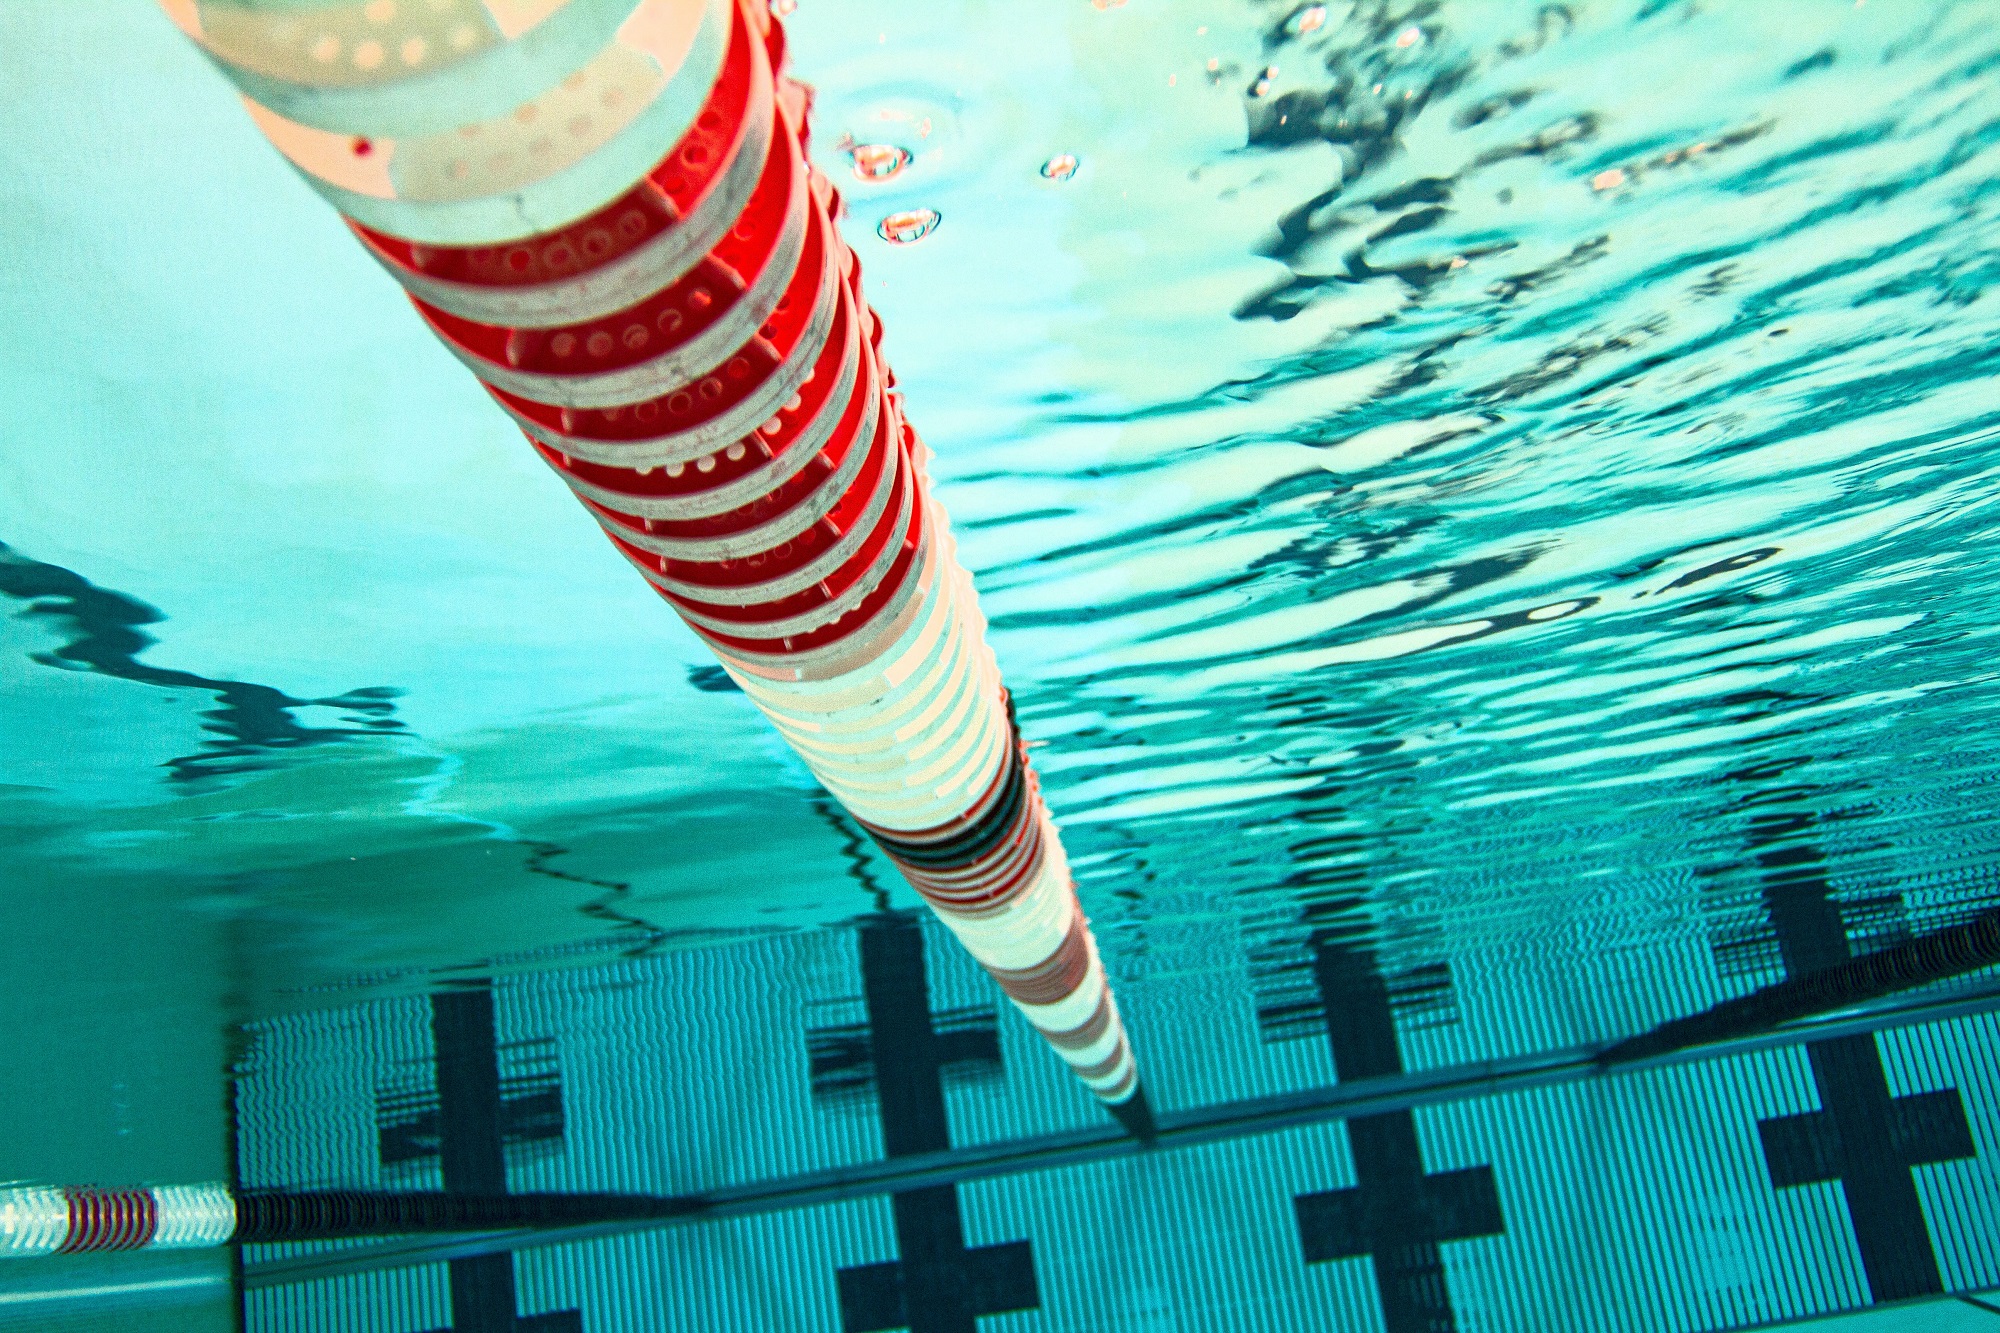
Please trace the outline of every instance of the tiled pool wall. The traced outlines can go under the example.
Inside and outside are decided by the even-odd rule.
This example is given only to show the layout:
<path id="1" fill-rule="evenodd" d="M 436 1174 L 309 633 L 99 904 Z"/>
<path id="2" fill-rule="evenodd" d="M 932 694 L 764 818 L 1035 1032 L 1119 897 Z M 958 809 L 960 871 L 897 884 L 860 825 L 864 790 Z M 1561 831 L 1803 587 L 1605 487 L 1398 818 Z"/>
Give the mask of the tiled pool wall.
<path id="1" fill-rule="evenodd" d="M 524 1315 L 582 1310 L 585 1328 L 833 1329 L 960 1327 L 965 1308 L 921 1308 L 940 1283 L 969 1291 L 983 1330 L 1013 1329 L 1726 1329 L 2000 1282 L 2000 1018 L 1990 1013 L 1081 1165 L 495 1256 L 253 1290 L 246 1304 L 253 1329 L 437 1330 L 498 1295 Z M 876 1058 L 897 1061 L 896 1078 L 939 1089 L 952 1147 L 1088 1127 L 1105 1119 L 936 926 L 897 914 L 838 929 L 501 981 L 439 996 L 390 999 L 260 1025 L 238 1092 L 242 1180 L 250 1186 L 438 1187 L 441 1138 L 492 1133 L 508 1189 L 678 1193 L 874 1160 L 883 1150 L 884 1108 L 872 1089 Z M 1181 950 L 1170 973 L 1123 975 L 1118 987 L 1161 1111 L 1495 1056 L 1517 1030 L 1559 1043 L 1603 1016 L 1577 1014 L 1565 995 L 1506 982 L 1498 960 L 1456 962 L 1453 1004 L 1403 1003 L 1366 950 L 1321 941 L 1316 958 L 1325 1012 L 1270 1038 L 1239 942 L 1218 931 L 1211 950 Z M 868 931 L 922 954 L 934 1037 L 927 1051 L 870 1049 L 859 944 Z M 437 1068 L 488 1061 L 501 1104 L 468 1129 L 442 1114 Z M 898 1268 L 901 1239 L 922 1236 L 928 1251 L 916 1278 Z"/>

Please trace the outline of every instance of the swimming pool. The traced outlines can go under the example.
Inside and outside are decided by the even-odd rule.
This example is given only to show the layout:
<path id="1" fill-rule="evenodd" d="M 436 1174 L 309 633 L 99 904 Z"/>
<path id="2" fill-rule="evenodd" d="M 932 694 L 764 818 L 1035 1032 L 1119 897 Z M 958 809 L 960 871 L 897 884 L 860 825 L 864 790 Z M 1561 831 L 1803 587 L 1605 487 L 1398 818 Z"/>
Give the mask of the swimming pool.
<path id="1" fill-rule="evenodd" d="M 1734 1328 L 1994 1285 L 2000 1089 L 1986 974 L 1825 1008 L 1785 1033 L 1750 1023 L 1610 1073 L 1608 1045 L 1737 996 L 1978 920 L 1995 907 L 1991 713 L 1995 40 L 1978 5 L 1788 2 L 1750 14 L 1689 4 L 884 5 L 808 0 L 785 21 L 874 303 L 1130 1028 L 1164 1136 L 1141 1152 L 1083 1097 L 692 639 L 652 602 L 371 264 L 250 130 L 228 90 L 149 6 L 21 4 L 0 18 L 11 264 L 1 541 L 8 965 L 21 1015 L 1 1041 L 22 1093 L 0 1097 L 1 1177 L 52 1183 L 461 1188 L 471 1161 L 506 1189 L 726 1195 L 728 1217 L 455 1255 L 357 1244 L 249 1250 L 242 1273 L 248 1327 L 835 1328 Z M 24 1318 L 53 1318 L 23 1293 L 184 1281 L 176 1320 L 231 1319 L 228 1269 L 117 1267 L 110 1257 L 0 1273 Z"/>

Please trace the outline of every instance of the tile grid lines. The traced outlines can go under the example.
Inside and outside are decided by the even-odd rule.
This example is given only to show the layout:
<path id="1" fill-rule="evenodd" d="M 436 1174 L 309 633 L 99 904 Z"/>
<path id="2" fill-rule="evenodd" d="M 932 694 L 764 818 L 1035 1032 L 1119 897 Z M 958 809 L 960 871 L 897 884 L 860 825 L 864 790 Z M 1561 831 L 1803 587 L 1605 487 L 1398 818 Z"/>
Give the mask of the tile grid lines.
<path id="1" fill-rule="evenodd" d="M 1437 1105 L 1591 1079 L 1599 1072 L 1637 1072 L 1777 1049 L 1854 1033 L 1879 1032 L 1987 1013 L 2000 1006 L 2000 978 L 1935 994 L 1915 996 L 1749 1037 L 1666 1054 L 1605 1071 L 1595 1063 L 1596 1047 L 1581 1047 L 1506 1060 L 1474 1062 L 1402 1076 L 1261 1097 L 1161 1115 L 1159 1150 L 1176 1149 L 1387 1111 Z M 708 1191 L 699 1196 L 700 1207 L 677 1219 L 580 1225 L 542 1232 L 509 1232 L 393 1241 L 318 1255 L 297 1255 L 246 1264 L 245 1281 L 252 1290 L 348 1273 L 391 1269 L 468 1255 L 575 1242 L 680 1222 L 747 1216 L 947 1183 L 961 1183 L 1128 1156 L 1144 1150 L 1114 1130 L 1084 1130 L 858 1164 Z"/>

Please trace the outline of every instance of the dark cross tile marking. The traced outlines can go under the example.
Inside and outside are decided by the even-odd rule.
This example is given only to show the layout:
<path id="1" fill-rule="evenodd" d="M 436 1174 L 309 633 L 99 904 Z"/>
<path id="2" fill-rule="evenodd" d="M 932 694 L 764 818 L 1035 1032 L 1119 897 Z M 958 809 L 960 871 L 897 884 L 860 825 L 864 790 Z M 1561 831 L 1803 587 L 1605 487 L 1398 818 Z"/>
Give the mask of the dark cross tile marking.
<path id="1" fill-rule="evenodd" d="M 1425 1171 L 1411 1111 L 1357 1117 L 1346 1123 L 1359 1183 L 1355 1187 L 1297 1196 L 1294 1203 L 1306 1263 L 1370 1256 L 1387 1329 L 1392 1333 L 1455 1333 L 1457 1326 L 1443 1272 L 1441 1243 L 1501 1234 L 1504 1224 L 1492 1169 L 1486 1165 L 1429 1175 Z M 1338 1078 L 1341 1082 L 1403 1073 L 1389 988 L 1371 950 L 1323 936 L 1315 942 L 1314 970 Z"/>
<path id="2" fill-rule="evenodd" d="M 1030 1243 L 1025 1240 L 966 1249 L 954 1186 L 940 1186 L 896 1195 L 893 1204 L 900 1259 L 840 1270 L 837 1277 L 843 1329 L 848 1333 L 871 1333 L 906 1328 L 918 1333 L 974 1329 L 977 1316 L 1038 1308 L 1040 1303 Z"/>
<path id="3" fill-rule="evenodd" d="M 558 1071 L 552 1038 L 503 1044 L 499 1049 L 502 1071 L 500 1078 L 502 1136 L 509 1153 L 561 1144 L 565 1128 Z M 432 1076 L 420 1087 L 394 1087 L 377 1090 L 378 1153 L 384 1167 L 404 1166 L 440 1157 L 441 1109 L 433 1071 L 425 1071 Z"/>
<path id="4" fill-rule="evenodd" d="M 1850 1154 L 1839 1121 L 1827 1110 L 1815 1111 L 1760 1121 L 1759 1132 L 1773 1185 L 1782 1188 L 1840 1180 L 1866 1169 L 1863 1157 L 1886 1154 L 1894 1162 L 1906 1167 L 1971 1158 L 1975 1153 L 1968 1122 L 1956 1088 L 1886 1099 L 1890 1112 L 1878 1135 Z"/>
<path id="5" fill-rule="evenodd" d="M 1873 1301 L 1883 1302 L 1943 1292 L 1943 1281 L 1913 1172 L 1917 1166 L 1975 1156 L 1967 1119 L 1956 1088 L 1893 1098 L 1875 1036 L 1864 1034 L 1807 1043 L 1806 1051 L 1822 1110 L 1760 1121 L 1758 1130 L 1774 1188 L 1839 1181 Z M 1752 826 L 1768 913 L 1787 975 L 1801 976 L 1848 961 L 1852 952 L 1844 914 L 1824 874 L 1822 854 L 1814 847 L 1788 838 L 1810 823 L 1810 815 L 1763 816 Z"/>
<path id="6" fill-rule="evenodd" d="M 1021 1241 L 967 1248 L 955 1185 L 911 1190 L 891 1197 L 899 1259 L 839 1270 L 836 1279 L 844 1333 L 871 1333 L 907 1327 L 913 1333 L 974 1333 L 979 1316 L 1039 1308 L 1040 1300 L 1029 1242 Z M 873 916 L 859 933 L 867 1021 L 866 1050 L 878 1103 L 886 1154 L 895 1156 L 950 1148 L 943 1093 L 948 1065 L 998 1059 L 997 1038 L 977 1024 L 941 1033 L 931 1011 L 921 929 L 912 915 L 899 913 Z"/>
<path id="7" fill-rule="evenodd" d="M 431 997 L 438 1099 L 438 1144 L 444 1190 L 448 1193 L 489 1195 L 507 1193 L 505 1150 L 507 1115 L 503 1099 L 491 988 L 438 992 Z M 500 1253 L 450 1260 L 449 1281 L 453 1333 L 582 1333 L 581 1314 L 576 1310 L 558 1311 L 526 1318 L 519 1318 L 512 1253 Z"/>
<path id="8" fill-rule="evenodd" d="M 873 1048 L 868 1023 L 862 1022 L 817 1029 L 808 1036 L 808 1048 L 812 1093 L 816 1101 L 845 1102 L 876 1095 Z M 933 1012 L 932 1027 L 942 1073 L 947 1083 L 994 1078 L 1001 1070 L 995 1010 L 983 1006 Z"/>
<path id="9" fill-rule="evenodd" d="M 1294 956 L 1275 968 L 1265 964 L 1264 995 L 1257 1004 L 1257 1019 L 1263 1040 L 1272 1043 L 1319 1037 L 1324 1033 L 1324 1006 L 1313 977 L 1310 957 L 1298 962 L 1296 945 L 1287 944 L 1283 952 Z M 1456 989 L 1447 962 L 1435 959 L 1384 977 L 1392 1006 L 1402 1026 L 1434 1026 L 1458 1022 Z"/>

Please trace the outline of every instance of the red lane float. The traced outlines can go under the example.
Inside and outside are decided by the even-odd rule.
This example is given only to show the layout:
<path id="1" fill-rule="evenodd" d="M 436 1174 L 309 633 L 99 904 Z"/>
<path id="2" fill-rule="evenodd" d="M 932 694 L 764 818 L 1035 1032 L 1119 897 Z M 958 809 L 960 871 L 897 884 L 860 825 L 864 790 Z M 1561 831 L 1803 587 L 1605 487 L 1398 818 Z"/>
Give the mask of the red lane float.
<path id="1" fill-rule="evenodd" d="M 352 0 L 271 7 L 240 0 L 162 0 L 171 15 L 240 87 L 259 126 L 336 208 L 442 341 L 473 372 L 604 529 L 614 546 L 714 651 L 724 667 L 1087 1086 L 1139 1134 L 1151 1126 L 1128 1041 L 984 633 L 974 591 L 926 477 L 928 450 L 904 416 L 854 256 L 833 226 L 839 196 L 805 159 L 808 90 L 783 76 L 784 30 L 752 0 L 470 0 L 463 23 L 439 26 L 415 0 Z"/>

